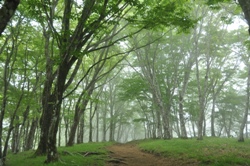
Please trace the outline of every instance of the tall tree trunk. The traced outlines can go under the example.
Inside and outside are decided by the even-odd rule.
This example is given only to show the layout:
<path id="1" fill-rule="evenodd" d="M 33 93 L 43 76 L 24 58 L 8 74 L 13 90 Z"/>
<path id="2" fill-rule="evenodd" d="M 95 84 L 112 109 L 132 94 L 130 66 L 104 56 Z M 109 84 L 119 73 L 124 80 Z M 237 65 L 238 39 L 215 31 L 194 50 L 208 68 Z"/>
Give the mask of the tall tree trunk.
<path id="1" fill-rule="evenodd" d="M 206 61 L 206 74 L 204 80 L 204 84 L 202 87 L 201 82 L 200 73 L 199 68 L 198 57 L 196 57 L 196 75 L 198 87 L 199 103 L 199 111 L 198 128 L 198 135 L 197 140 L 202 140 L 203 138 L 203 133 L 204 135 L 206 131 L 202 128 L 205 126 L 205 112 L 206 100 L 208 89 L 208 76 L 210 69 L 210 58 L 207 54 Z"/>
<path id="2" fill-rule="evenodd" d="M 93 122 L 92 124 L 93 116 L 92 114 L 93 110 L 93 102 L 91 102 L 90 104 L 90 108 L 89 123 L 89 142 L 93 142 Z"/>
<path id="3" fill-rule="evenodd" d="M 180 121 L 181 133 L 181 138 L 186 139 L 187 139 L 187 134 L 185 124 L 184 113 L 183 108 L 183 104 L 184 100 L 183 102 L 183 97 L 181 93 L 179 95 L 179 117 Z"/>
<path id="4" fill-rule="evenodd" d="M 93 142 L 93 119 L 96 113 L 97 109 L 97 105 L 96 103 L 94 107 L 93 105 L 95 104 L 92 102 L 91 102 L 90 106 L 90 110 L 89 125 L 89 142 Z"/>
<path id="5" fill-rule="evenodd" d="M 102 142 L 106 142 L 107 129 L 107 125 L 106 127 L 107 123 L 106 121 L 107 117 L 107 111 L 108 107 L 107 109 L 107 103 L 105 103 L 105 107 L 102 114 L 103 114 L 102 117 Z"/>
<path id="6" fill-rule="evenodd" d="M 62 146 L 61 145 L 61 136 L 62 124 L 61 125 L 62 121 L 62 118 L 60 118 L 59 122 L 59 126 L 58 139 L 58 147 Z"/>
<path id="7" fill-rule="evenodd" d="M 51 110 L 43 110 L 47 112 L 48 111 L 53 112 L 52 117 L 51 123 L 49 129 L 48 141 L 47 146 L 48 146 L 47 153 L 47 158 L 45 162 L 46 163 L 54 162 L 58 161 L 59 158 L 56 145 L 57 139 L 57 134 L 59 126 L 61 110 L 61 107 L 63 98 L 63 94 L 65 90 L 65 88 L 66 78 L 71 67 L 73 64 L 71 60 L 71 62 L 67 62 L 67 59 L 60 64 L 58 71 L 58 75 L 56 85 L 54 92 L 56 100 L 56 101 L 54 104 L 55 108 Z"/>
<path id="8" fill-rule="evenodd" d="M 112 141 L 110 142 L 115 141 L 114 138 L 115 126 L 114 117 L 115 119 L 114 112 L 113 108 L 110 108 L 110 116 L 109 131 L 109 141 Z"/>
<path id="9" fill-rule="evenodd" d="M 40 127 L 41 129 L 40 138 L 37 150 L 36 149 L 35 155 L 45 155 L 47 152 L 47 147 L 48 133 L 49 131 L 48 130 L 50 126 L 52 118 L 52 111 L 45 111 L 48 110 L 53 110 L 53 104 L 56 103 L 56 99 L 54 94 L 51 94 L 51 91 L 54 77 L 53 76 L 53 62 L 51 58 L 50 57 L 50 51 L 51 53 L 50 46 L 51 34 L 45 30 L 44 30 L 43 34 L 45 39 L 44 53 L 46 58 L 46 69 L 44 86 L 42 96 L 42 114 L 40 120 Z"/>
<path id="10" fill-rule="evenodd" d="M 248 63 L 248 71 L 247 86 L 247 90 L 246 88 L 247 93 L 246 102 L 246 106 L 243 118 L 241 124 L 239 131 L 239 136 L 238 141 L 240 142 L 244 142 L 244 133 L 243 135 L 244 129 L 246 125 L 247 120 L 250 101 L 249 102 L 250 98 L 250 66 Z"/>
<path id="11" fill-rule="evenodd" d="M 215 124 L 215 103 L 216 99 L 214 90 L 213 88 L 213 93 L 212 104 L 211 119 L 211 136 L 213 137 L 217 136 L 215 134 L 215 126 L 214 128 Z"/>
<path id="12" fill-rule="evenodd" d="M 198 83 L 198 90 L 199 94 L 198 92 L 199 98 L 199 111 L 198 126 L 197 125 L 198 129 L 198 135 L 197 139 L 200 140 L 204 139 L 203 138 L 202 133 L 203 135 L 203 127 L 204 113 L 204 109 L 203 109 L 204 107 L 203 96 L 200 83 L 199 67 L 198 60 L 198 56 L 196 59 L 196 76 Z"/>
<path id="13" fill-rule="evenodd" d="M 16 124 L 12 132 L 12 142 L 11 149 L 12 153 L 16 154 L 17 153 L 19 152 L 19 147 L 20 143 L 19 140 L 20 142 L 19 135 L 20 125 L 18 124 Z M 18 118 L 17 116 L 15 120 L 18 120 Z"/>
<path id="14" fill-rule="evenodd" d="M 195 122 L 193 121 L 191 121 L 193 133 L 194 137 L 196 137 Z"/>
<path id="15" fill-rule="evenodd" d="M 99 111 L 97 111 L 96 114 L 96 142 L 99 142 Z"/>
<path id="16" fill-rule="evenodd" d="M 85 96 L 89 96 L 91 92 L 86 94 L 86 92 L 85 90 L 84 90 L 78 100 L 75 108 L 74 119 L 72 126 L 70 128 L 69 141 L 68 139 L 67 146 L 73 146 L 75 138 L 77 127 L 80 121 L 82 116 L 86 109 L 87 105 L 87 104 L 89 101 L 88 97 L 86 98 L 84 98 L 84 94 L 85 94 L 87 95 Z"/>
<path id="17" fill-rule="evenodd" d="M 191 69 L 193 66 L 195 61 L 194 54 L 193 52 L 192 52 L 189 58 L 186 66 L 184 66 L 184 70 L 183 83 L 181 87 L 181 90 L 179 90 L 179 115 L 181 130 L 181 138 L 185 138 L 184 139 L 188 138 L 187 136 L 186 125 L 185 127 L 184 111 L 183 109 L 184 97 L 186 93 L 186 90 L 188 86 L 188 84 L 190 77 Z"/>
<path id="18" fill-rule="evenodd" d="M 162 131 L 162 125 L 161 116 L 160 112 L 158 108 L 156 108 L 156 125 L 155 132 L 156 138 L 162 138 L 162 134 L 163 136 Z"/>
<path id="19" fill-rule="evenodd" d="M 79 144 L 83 143 L 84 139 L 84 129 L 85 125 L 84 122 L 85 124 L 84 117 L 84 112 L 80 120 L 78 128 L 77 143 L 78 144 Z"/>
<path id="20" fill-rule="evenodd" d="M 69 128 L 70 124 L 70 120 L 69 116 L 71 111 L 72 103 L 73 103 L 71 99 L 69 102 L 69 105 L 67 111 L 63 110 L 66 111 L 62 114 L 65 116 L 63 116 L 65 127 L 65 134 L 64 132 L 65 138 L 65 145 L 67 145 L 68 139 Z M 66 107 L 65 105 L 64 108 Z"/>
<path id="21" fill-rule="evenodd" d="M 205 115 L 204 113 L 203 122 L 203 136 L 206 136 L 206 122 Z"/>
<path id="22" fill-rule="evenodd" d="M 32 149 L 34 144 L 34 142 L 35 132 L 38 125 L 38 118 L 34 118 L 36 119 L 32 119 L 32 121 L 31 126 L 29 131 L 27 140 L 25 145 L 25 149 L 26 151 Z"/>

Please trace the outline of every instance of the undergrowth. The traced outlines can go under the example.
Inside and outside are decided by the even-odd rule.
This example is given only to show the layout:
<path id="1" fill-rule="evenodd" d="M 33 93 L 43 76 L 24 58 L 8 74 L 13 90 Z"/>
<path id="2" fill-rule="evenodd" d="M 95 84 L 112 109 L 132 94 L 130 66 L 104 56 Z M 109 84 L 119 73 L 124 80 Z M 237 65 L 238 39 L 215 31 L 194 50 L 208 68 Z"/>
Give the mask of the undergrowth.
<path id="1" fill-rule="evenodd" d="M 239 165 L 250 166 L 250 140 L 246 140 L 240 143 L 235 139 L 231 138 L 214 138 L 210 137 L 208 138 L 204 138 L 204 140 L 188 139 L 182 140 L 184 139 L 158 140 L 146 140 L 139 143 L 139 147 L 143 150 L 152 153 L 167 157 L 175 158 L 179 160 L 182 160 L 184 164 L 192 161 L 198 165 L 221 166 L 234 166 Z"/>
<path id="2" fill-rule="evenodd" d="M 155 140 L 150 140 L 134 141 L 133 143 L 138 145 L 141 150 L 149 152 L 154 154 L 159 155 L 180 161 L 185 165 L 189 165 L 230 166 L 250 166 L 250 140 L 246 139 L 245 142 L 238 143 L 236 139 L 230 138 L 205 138 L 201 141 L 194 139 L 179 139 L 163 140 L 159 139 Z M 107 160 L 108 156 L 105 147 L 113 144 L 111 143 L 86 143 L 84 144 L 76 145 L 72 147 L 62 147 L 58 148 L 60 156 L 60 161 L 55 163 L 48 164 L 48 166 L 104 166 Z M 7 166 L 45 166 L 44 163 L 46 156 L 42 156 L 33 158 L 34 151 L 29 151 L 16 154 L 9 154 L 7 157 Z"/>
<path id="3" fill-rule="evenodd" d="M 105 147 L 110 145 L 113 143 L 85 143 L 83 144 L 75 145 L 71 147 L 59 147 L 58 150 L 60 158 L 58 162 L 48 164 L 44 164 L 46 157 L 47 156 L 32 157 L 34 153 L 34 151 L 21 152 L 22 153 L 14 154 L 9 154 L 7 157 L 7 166 L 60 166 L 101 166 L 105 165 L 105 162 L 107 158 L 107 153 L 105 149 Z"/>

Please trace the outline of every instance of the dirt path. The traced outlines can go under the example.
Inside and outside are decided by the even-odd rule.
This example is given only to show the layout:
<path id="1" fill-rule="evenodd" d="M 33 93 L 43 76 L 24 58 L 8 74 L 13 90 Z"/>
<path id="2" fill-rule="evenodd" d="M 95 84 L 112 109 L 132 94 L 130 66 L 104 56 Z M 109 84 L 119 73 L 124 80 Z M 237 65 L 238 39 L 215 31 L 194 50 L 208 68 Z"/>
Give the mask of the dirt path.
<path id="1" fill-rule="evenodd" d="M 178 160 L 170 158 L 166 158 L 141 151 L 139 149 L 136 144 L 132 143 L 127 143 L 129 144 L 119 144 L 113 145 L 107 148 L 110 153 L 110 155 L 109 153 L 110 158 L 108 161 L 106 166 L 121 166 L 125 165 L 130 166 L 197 166 L 198 164 L 192 160 L 188 161 Z"/>

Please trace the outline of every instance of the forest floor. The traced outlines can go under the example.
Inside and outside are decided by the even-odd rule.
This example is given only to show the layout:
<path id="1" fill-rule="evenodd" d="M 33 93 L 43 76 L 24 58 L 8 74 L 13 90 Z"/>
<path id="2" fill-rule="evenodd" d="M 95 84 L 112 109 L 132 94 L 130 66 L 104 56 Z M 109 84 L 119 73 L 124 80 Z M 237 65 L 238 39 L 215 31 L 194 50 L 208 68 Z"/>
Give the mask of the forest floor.
<path id="1" fill-rule="evenodd" d="M 130 142 L 132 143 L 120 144 L 115 144 L 111 146 L 108 146 L 107 149 L 109 152 L 109 159 L 107 162 L 106 166 L 121 166 L 125 165 L 130 166 L 183 166 L 196 166 L 200 164 L 198 162 L 191 159 L 189 161 L 187 160 L 181 160 L 176 158 L 170 157 L 162 157 L 162 156 L 146 152 L 140 150 L 136 143 Z"/>

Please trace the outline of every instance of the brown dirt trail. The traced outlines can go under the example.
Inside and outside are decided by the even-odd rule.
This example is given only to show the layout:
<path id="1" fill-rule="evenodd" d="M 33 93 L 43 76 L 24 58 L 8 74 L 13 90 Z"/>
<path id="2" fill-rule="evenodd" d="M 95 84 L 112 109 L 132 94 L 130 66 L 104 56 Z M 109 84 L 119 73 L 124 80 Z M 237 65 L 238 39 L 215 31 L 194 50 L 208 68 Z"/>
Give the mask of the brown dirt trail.
<path id="1" fill-rule="evenodd" d="M 117 144 L 107 147 L 108 151 L 110 152 L 109 155 L 110 159 L 107 162 L 106 166 L 196 166 L 199 164 L 198 163 L 192 160 L 184 160 L 165 157 L 160 156 L 141 151 L 135 143 L 129 143 L 125 144 Z"/>

